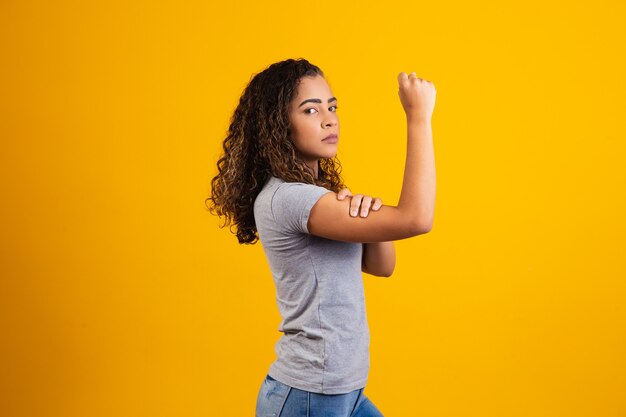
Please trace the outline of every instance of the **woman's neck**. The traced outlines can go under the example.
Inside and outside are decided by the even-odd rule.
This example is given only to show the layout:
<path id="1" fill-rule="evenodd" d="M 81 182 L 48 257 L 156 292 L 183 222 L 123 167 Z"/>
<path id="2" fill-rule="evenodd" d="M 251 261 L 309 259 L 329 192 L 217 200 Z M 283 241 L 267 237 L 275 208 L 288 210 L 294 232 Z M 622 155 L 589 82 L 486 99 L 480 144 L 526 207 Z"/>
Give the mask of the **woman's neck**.
<path id="1" fill-rule="evenodd" d="M 318 179 L 318 172 L 319 160 L 317 159 L 314 160 L 304 161 L 307 166 L 308 167 L 313 171 L 313 175 L 315 179 Z"/>

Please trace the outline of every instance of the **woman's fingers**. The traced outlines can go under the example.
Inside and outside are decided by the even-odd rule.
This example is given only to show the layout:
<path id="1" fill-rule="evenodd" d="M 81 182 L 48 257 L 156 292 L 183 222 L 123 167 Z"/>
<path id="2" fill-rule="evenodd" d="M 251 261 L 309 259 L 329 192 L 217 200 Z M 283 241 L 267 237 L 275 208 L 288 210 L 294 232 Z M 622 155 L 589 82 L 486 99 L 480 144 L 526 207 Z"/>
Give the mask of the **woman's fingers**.
<path id="1" fill-rule="evenodd" d="M 355 217 L 359 216 L 362 217 L 367 217 L 369 213 L 370 209 L 374 211 L 378 211 L 382 206 L 382 200 L 368 195 L 357 194 L 352 196 L 351 195 L 350 212 L 350 216 Z"/>
<path id="2" fill-rule="evenodd" d="M 367 195 L 365 195 L 362 200 L 361 205 L 361 214 L 360 212 L 361 217 L 367 217 L 367 214 L 368 216 L 372 201 L 372 197 Z"/>
<path id="3" fill-rule="evenodd" d="M 352 195 L 349 189 L 347 188 L 345 188 L 341 190 L 337 194 L 337 199 L 339 200 L 343 200 L 346 196 L 350 196 Z"/>
<path id="4" fill-rule="evenodd" d="M 361 194 L 357 194 L 352 196 L 350 207 L 350 215 L 355 218 L 358 214 L 361 207 L 361 203 L 364 196 Z"/>
<path id="5" fill-rule="evenodd" d="M 400 72 L 398 75 L 398 92 L 401 103 L 407 116 L 423 118 L 427 120 L 431 120 L 436 98 L 436 89 L 431 81 L 418 77 L 415 72 L 408 73 Z"/>

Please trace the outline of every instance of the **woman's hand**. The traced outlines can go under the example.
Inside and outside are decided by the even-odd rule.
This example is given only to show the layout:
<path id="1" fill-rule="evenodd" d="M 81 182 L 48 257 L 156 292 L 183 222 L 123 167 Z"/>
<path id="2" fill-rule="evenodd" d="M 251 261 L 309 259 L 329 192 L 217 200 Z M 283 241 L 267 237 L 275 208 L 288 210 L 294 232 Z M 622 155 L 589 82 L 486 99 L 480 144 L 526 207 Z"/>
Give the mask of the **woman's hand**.
<path id="1" fill-rule="evenodd" d="M 406 113 L 407 117 L 413 117 L 430 121 L 432 116 L 436 99 L 436 90 L 433 83 L 416 76 L 415 72 L 411 72 L 408 76 L 405 72 L 400 72 L 397 77 L 399 88 L 398 92 L 401 103 Z"/>
<path id="2" fill-rule="evenodd" d="M 360 217 L 367 217 L 369 213 L 370 209 L 374 211 L 378 211 L 382 206 L 382 200 L 379 198 L 374 198 L 370 196 L 361 194 L 352 195 L 352 194 L 348 188 L 343 188 L 337 195 L 337 200 L 343 200 L 347 196 L 351 196 L 350 212 L 350 216 L 355 217 L 360 213 Z"/>

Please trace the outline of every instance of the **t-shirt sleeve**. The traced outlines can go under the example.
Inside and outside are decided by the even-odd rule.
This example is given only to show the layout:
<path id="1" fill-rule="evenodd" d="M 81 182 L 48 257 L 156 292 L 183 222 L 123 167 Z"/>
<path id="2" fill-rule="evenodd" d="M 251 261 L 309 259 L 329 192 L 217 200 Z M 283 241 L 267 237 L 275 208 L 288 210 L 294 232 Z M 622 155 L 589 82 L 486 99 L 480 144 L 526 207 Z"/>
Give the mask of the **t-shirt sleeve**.
<path id="1" fill-rule="evenodd" d="M 311 209 L 321 196 L 332 191 L 322 187 L 310 184 L 302 183 L 282 183 L 276 190 L 271 199 L 271 205 L 272 215 L 275 221 L 283 228 L 291 232 L 309 233 L 307 225 L 309 214 Z"/>

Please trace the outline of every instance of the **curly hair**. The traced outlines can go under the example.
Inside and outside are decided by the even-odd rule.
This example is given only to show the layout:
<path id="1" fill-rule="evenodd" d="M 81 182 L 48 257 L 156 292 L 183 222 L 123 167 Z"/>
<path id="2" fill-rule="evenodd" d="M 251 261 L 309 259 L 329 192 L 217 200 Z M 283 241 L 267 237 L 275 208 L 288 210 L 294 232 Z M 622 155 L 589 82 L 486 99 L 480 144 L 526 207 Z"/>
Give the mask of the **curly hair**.
<path id="1" fill-rule="evenodd" d="M 205 199 L 205 204 L 211 213 L 225 219 L 221 227 L 230 225 L 230 231 L 236 235 L 240 244 L 254 244 L 259 240 L 253 211 L 254 201 L 271 174 L 287 182 L 299 182 L 317 185 L 338 192 L 345 186 L 341 177 L 341 164 L 337 158 L 320 158 L 318 165 L 318 178 L 314 178 L 314 173 L 302 160 L 291 138 L 291 129 L 288 108 L 296 93 L 301 80 L 305 76 L 324 76 L 323 70 L 302 58 L 281 61 L 271 65 L 261 72 L 253 76 L 242 94 L 232 117 L 226 137 L 223 142 L 223 154 L 217 161 L 218 174 L 211 180 L 211 196 Z"/>

